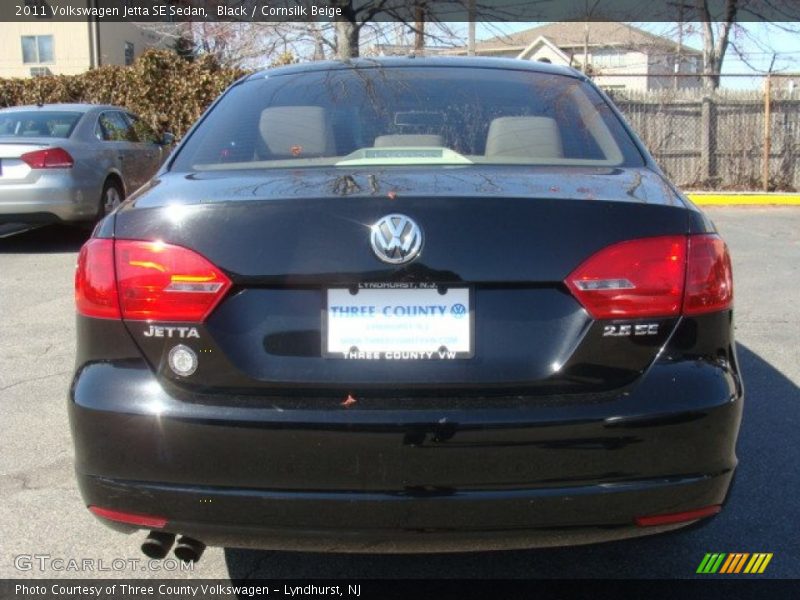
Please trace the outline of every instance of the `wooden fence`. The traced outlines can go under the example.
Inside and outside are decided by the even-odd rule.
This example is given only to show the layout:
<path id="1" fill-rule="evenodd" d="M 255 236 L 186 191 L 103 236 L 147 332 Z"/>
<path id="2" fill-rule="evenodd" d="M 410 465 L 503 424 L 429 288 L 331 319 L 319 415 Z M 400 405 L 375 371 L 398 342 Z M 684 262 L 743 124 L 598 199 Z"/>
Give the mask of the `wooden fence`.
<path id="1" fill-rule="evenodd" d="M 765 127 L 766 93 L 755 91 L 719 91 L 711 95 L 699 90 L 671 90 L 647 92 L 618 91 L 611 94 L 613 100 L 661 166 L 675 183 L 686 189 L 739 189 L 800 191 L 800 92 L 773 89 L 769 94 L 769 128 Z M 768 172 L 764 172 L 765 147 L 769 149 Z"/>

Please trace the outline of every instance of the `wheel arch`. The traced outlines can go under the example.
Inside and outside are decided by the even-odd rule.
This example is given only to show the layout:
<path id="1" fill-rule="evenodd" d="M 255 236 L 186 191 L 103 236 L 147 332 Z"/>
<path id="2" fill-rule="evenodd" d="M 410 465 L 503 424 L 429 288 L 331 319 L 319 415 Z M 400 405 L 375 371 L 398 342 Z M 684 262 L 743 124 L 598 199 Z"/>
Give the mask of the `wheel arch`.
<path id="1" fill-rule="evenodd" d="M 122 191 L 123 199 L 127 197 L 128 191 L 124 180 L 120 172 L 116 169 L 111 169 L 106 175 L 103 181 L 103 187 L 105 187 L 106 183 L 110 181 L 114 181 L 118 184 L 121 191 Z"/>

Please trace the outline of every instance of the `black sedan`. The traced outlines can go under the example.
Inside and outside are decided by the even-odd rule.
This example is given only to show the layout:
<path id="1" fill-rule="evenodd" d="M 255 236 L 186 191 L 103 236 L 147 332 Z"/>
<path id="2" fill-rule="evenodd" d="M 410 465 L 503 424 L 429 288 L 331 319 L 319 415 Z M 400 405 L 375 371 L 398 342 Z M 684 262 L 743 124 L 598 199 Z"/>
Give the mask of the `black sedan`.
<path id="1" fill-rule="evenodd" d="M 712 223 L 670 183 L 606 97 L 585 76 L 570 69 L 521 61 L 410 58 L 297 65 L 250 75 L 229 88 L 193 128 L 154 179 L 103 221 L 81 251 L 76 276 L 78 352 L 69 405 L 80 487 L 87 507 L 105 523 L 122 531 L 152 530 L 142 549 L 150 556 L 164 556 L 179 535 L 175 553 L 184 560 L 197 560 L 205 544 L 259 548 L 378 552 L 473 550 L 587 543 L 656 533 L 699 521 L 721 511 L 734 473 L 743 393 L 733 338 L 731 261 Z"/>

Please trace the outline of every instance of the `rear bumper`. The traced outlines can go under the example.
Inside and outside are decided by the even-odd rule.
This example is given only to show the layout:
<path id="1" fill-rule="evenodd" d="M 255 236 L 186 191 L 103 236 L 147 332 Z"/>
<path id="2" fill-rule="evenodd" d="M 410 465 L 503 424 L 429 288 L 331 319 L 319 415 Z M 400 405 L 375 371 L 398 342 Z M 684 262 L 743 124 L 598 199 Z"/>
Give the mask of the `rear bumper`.
<path id="1" fill-rule="evenodd" d="M 77 181 L 73 175 L 68 173 L 53 172 L 41 175 L 38 180 L 32 183 L 8 184 L 0 184 L 0 223 L 40 223 L 64 221 L 82 221 L 91 220 L 96 217 L 100 198 L 100 188 L 96 185 L 91 185 Z"/>
<path id="2" fill-rule="evenodd" d="M 706 361 L 655 364 L 635 387 L 611 397 L 547 403 L 535 398 L 483 399 L 468 407 L 462 399 L 445 400 L 398 399 L 394 408 L 345 408 L 333 400 L 328 408 L 289 408 L 279 399 L 227 396 L 223 400 L 164 389 L 142 361 L 91 363 L 81 368 L 72 386 L 70 408 L 80 487 L 86 504 L 168 518 L 166 530 L 195 537 L 211 545 L 270 548 L 377 552 L 477 550 L 579 544 L 633 537 L 673 529 L 677 525 L 641 528 L 634 526 L 635 517 L 682 512 L 724 502 L 736 464 L 735 445 L 742 411 L 742 389 L 735 372 Z M 361 398 L 358 406 L 369 407 L 369 398 Z"/>
<path id="3" fill-rule="evenodd" d="M 111 504 L 144 514 L 160 515 L 167 511 L 173 516 L 164 529 L 199 539 L 211 546 L 265 548 L 287 550 L 345 552 L 447 552 L 576 545 L 631 538 L 675 529 L 688 523 L 643 528 L 634 526 L 631 515 L 659 513 L 679 507 L 694 507 L 723 503 L 732 473 L 717 476 L 564 487 L 530 489 L 438 492 L 314 492 L 261 490 L 168 485 L 79 476 L 86 504 L 104 506 Z M 127 526 L 111 525 L 125 532 Z"/>

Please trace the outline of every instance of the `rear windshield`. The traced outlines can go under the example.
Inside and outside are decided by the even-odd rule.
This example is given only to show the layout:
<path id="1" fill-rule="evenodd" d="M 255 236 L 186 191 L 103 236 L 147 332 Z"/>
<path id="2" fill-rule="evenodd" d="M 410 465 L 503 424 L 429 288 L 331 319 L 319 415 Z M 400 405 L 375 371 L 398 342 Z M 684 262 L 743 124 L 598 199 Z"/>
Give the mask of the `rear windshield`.
<path id="1" fill-rule="evenodd" d="M 15 111 L 6 113 L 0 113 L 0 137 L 18 137 L 22 138 L 33 137 L 68 138 L 83 113 L 78 112 L 56 111 Z"/>
<path id="2" fill-rule="evenodd" d="M 180 150 L 172 169 L 181 171 L 329 166 L 444 165 L 494 164 L 607 166 L 642 165 L 642 159 L 624 128 L 598 93 L 589 84 L 568 76 L 502 69 L 422 67 L 369 67 L 269 76 L 235 86 L 221 100 Z"/>

